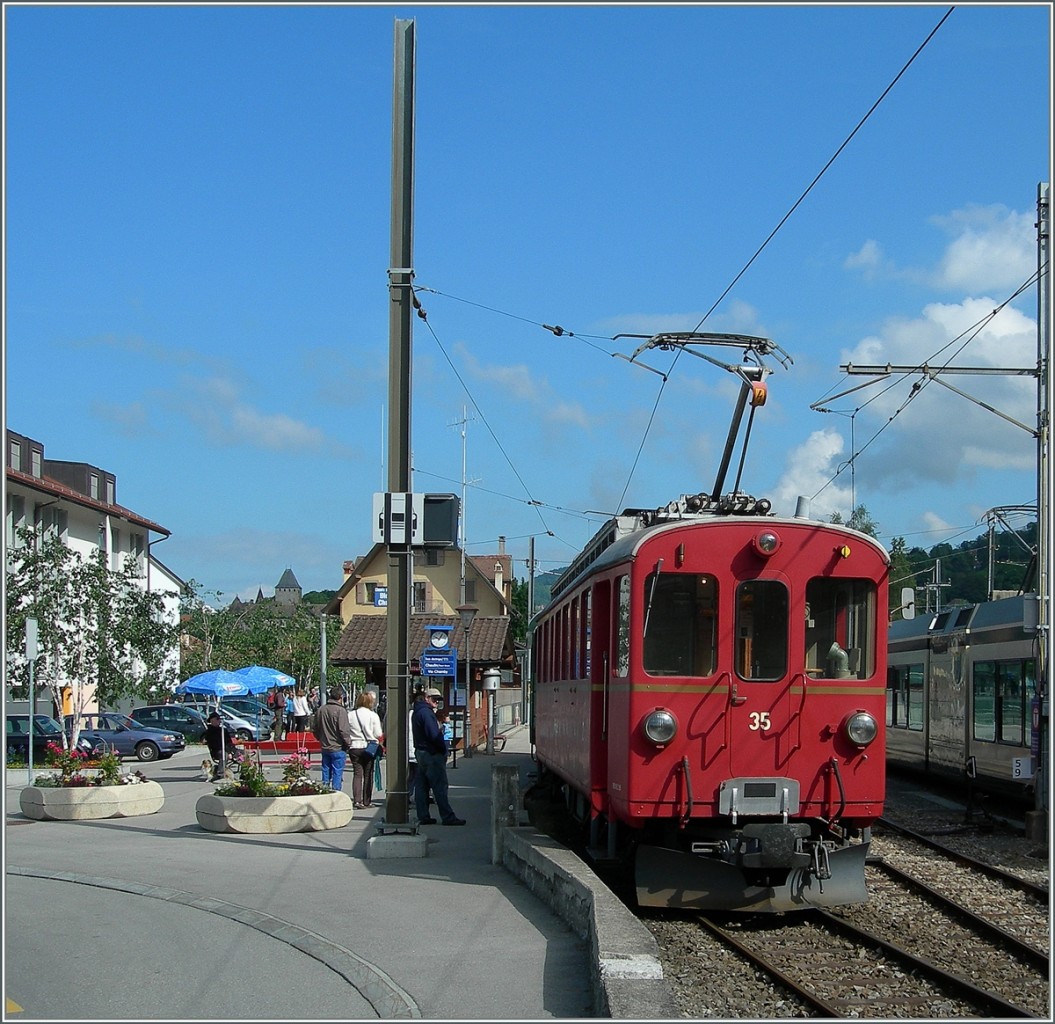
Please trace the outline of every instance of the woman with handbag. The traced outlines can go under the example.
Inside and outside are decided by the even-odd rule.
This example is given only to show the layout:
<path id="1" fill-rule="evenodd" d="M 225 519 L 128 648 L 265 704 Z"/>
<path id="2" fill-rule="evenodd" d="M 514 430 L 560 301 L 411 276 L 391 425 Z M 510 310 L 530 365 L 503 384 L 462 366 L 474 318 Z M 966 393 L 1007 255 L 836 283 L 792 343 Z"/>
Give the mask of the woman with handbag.
<path id="1" fill-rule="evenodd" d="M 358 698 L 354 709 L 349 712 L 349 723 L 351 735 L 351 745 L 349 756 L 353 772 L 353 806 L 357 809 L 364 809 L 370 806 L 373 794 L 374 760 L 383 753 L 383 732 L 380 718 L 374 710 L 376 695 L 371 691 L 364 691 Z"/>

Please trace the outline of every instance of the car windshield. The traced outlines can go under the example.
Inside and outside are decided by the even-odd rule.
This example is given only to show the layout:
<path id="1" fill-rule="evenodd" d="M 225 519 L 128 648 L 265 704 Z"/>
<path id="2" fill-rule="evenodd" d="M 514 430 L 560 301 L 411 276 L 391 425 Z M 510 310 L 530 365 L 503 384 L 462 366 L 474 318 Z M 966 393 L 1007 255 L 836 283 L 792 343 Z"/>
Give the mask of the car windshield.
<path id="1" fill-rule="evenodd" d="M 38 715 L 34 717 L 34 728 L 37 733 L 50 734 L 61 733 L 61 728 L 55 720 L 47 716 Z"/>

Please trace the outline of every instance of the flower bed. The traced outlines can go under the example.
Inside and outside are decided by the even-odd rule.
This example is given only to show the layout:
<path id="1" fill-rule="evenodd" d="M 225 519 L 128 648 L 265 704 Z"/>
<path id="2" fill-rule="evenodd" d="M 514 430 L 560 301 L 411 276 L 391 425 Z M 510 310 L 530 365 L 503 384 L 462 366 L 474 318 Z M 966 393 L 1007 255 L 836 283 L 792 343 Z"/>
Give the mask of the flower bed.
<path id="1" fill-rule="evenodd" d="M 111 751 L 91 760 L 83 751 L 67 750 L 54 743 L 48 743 L 45 760 L 52 773 L 37 776 L 32 784 L 22 789 L 20 795 L 20 808 L 25 815 L 36 820 L 72 820 L 135 816 L 157 812 L 164 803 L 164 792 L 160 785 L 147 779 L 139 772 L 121 775 L 119 756 Z"/>
<path id="2" fill-rule="evenodd" d="M 128 817 L 156 813 L 164 804 L 164 791 L 157 782 L 145 780 L 134 785 L 92 785 L 77 787 L 66 787 L 31 785 L 20 791 L 20 807 L 23 814 L 35 820 L 80 820 L 119 817 Z"/>
<path id="3" fill-rule="evenodd" d="M 344 827 L 353 819 L 352 800 L 346 795 L 311 779 L 308 775 L 307 753 L 298 751 L 283 760 L 283 783 L 272 783 L 267 780 L 262 768 L 251 760 L 242 763 L 237 780 L 221 783 L 213 794 L 200 797 L 195 809 L 198 824 L 209 831 L 240 833 L 283 833 L 322 830 Z"/>

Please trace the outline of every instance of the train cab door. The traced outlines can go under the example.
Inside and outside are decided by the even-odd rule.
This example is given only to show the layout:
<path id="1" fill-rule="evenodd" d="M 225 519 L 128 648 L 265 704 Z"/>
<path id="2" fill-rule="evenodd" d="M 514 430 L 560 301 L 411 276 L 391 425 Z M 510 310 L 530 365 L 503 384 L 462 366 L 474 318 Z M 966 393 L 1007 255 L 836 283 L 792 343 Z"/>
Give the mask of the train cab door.
<path id="1" fill-rule="evenodd" d="M 781 775 L 786 770 L 787 742 L 792 714 L 790 694 L 789 628 L 792 592 L 782 577 L 738 581 L 735 594 L 734 646 L 727 721 L 727 744 L 731 777 L 765 777 Z"/>

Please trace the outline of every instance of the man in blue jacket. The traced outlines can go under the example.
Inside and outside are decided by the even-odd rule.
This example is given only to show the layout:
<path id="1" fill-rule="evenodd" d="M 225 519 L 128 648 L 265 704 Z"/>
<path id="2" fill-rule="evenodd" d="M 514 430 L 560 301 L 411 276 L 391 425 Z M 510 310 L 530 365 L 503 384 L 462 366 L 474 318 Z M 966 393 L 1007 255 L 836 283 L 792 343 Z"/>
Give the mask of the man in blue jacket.
<path id="1" fill-rule="evenodd" d="M 417 763 L 418 783 L 415 787 L 415 804 L 419 824 L 436 824 L 436 819 L 428 815 L 428 795 L 430 788 L 440 813 L 443 825 L 452 826 L 463 825 L 467 822 L 455 814 L 448 799 L 447 758 L 447 748 L 442 729 L 437 719 L 435 710 L 438 700 L 443 696 L 437 688 L 429 687 L 419 694 L 415 702 L 411 716 L 412 743 Z"/>

